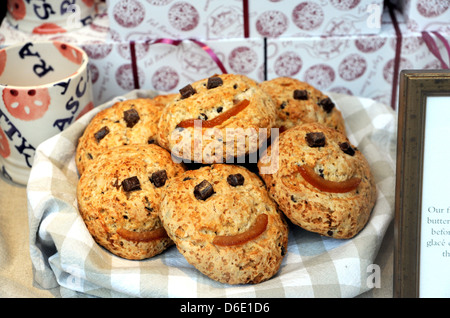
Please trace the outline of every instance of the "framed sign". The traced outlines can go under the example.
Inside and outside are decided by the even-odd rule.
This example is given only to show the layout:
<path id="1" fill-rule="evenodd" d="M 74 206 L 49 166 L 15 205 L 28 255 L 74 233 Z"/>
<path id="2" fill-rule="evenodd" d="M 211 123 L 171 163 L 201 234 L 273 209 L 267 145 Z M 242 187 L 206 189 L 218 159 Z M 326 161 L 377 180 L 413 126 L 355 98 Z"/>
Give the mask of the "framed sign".
<path id="1" fill-rule="evenodd" d="M 450 93 L 450 70 L 403 70 L 400 75 L 400 83 L 398 117 L 396 182 L 394 236 L 394 297 L 450 297 L 450 164 Z"/>

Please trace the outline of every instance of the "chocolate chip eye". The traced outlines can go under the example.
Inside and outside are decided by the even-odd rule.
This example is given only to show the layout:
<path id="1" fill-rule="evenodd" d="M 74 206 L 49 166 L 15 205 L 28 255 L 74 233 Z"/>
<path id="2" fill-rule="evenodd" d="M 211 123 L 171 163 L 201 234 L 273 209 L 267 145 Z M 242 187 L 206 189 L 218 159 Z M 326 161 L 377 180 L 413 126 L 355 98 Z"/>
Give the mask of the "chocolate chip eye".
<path id="1" fill-rule="evenodd" d="M 286 254 L 286 250 L 284 246 L 281 246 L 281 256 L 284 256 Z"/>
<path id="2" fill-rule="evenodd" d="M 306 90 L 300 90 L 296 89 L 298 90 L 294 90 L 293 94 L 293 98 L 297 100 L 306 100 L 308 99 L 308 95 Z"/>
<path id="3" fill-rule="evenodd" d="M 17 90 L 13 89 L 11 89 L 10 92 L 10 94 L 14 96 L 18 96 L 19 94 L 19 92 Z"/>
<path id="4" fill-rule="evenodd" d="M 149 179 L 157 188 L 164 186 L 164 185 L 166 182 L 167 178 L 167 174 L 165 170 L 161 170 L 154 172 Z"/>
<path id="5" fill-rule="evenodd" d="M 108 127 L 106 126 L 104 126 L 98 131 L 94 134 L 94 136 L 97 141 L 98 142 L 104 138 L 110 131 Z"/>
<path id="6" fill-rule="evenodd" d="M 196 94 L 196 90 L 189 84 L 187 85 L 179 90 L 179 91 L 181 95 L 181 99 L 184 99 L 189 97 L 195 94 Z"/>
<path id="7" fill-rule="evenodd" d="M 134 191 L 141 190 L 139 179 L 135 176 L 122 180 L 122 186 L 124 190 L 124 191 L 129 192 Z"/>
<path id="8" fill-rule="evenodd" d="M 138 113 L 135 109 L 130 109 L 123 112 L 124 115 L 124 119 L 127 124 L 127 127 L 131 128 L 139 121 L 140 117 Z"/>
<path id="9" fill-rule="evenodd" d="M 208 116 L 204 113 L 200 113 L 200 116 L 199 114 L 198 119 L 205 121 L 208 120 Z"/>
<path id="10" fill-rule="evenodd" d="M 242 174 L 237 173 L 239 174 L 233 174 L 228 176 L 227 179 L 228 184 L 234 187 L 239 186 L 244 184 L 245 179 L 242 175 Z"/>
<path id="11" fill-rule="evenodd" d="M 212 77 L 208 78 L 207 85 L 207 89 L 212 89 L 217 87 L 223 85 L 223 80 L 219 77 L 213 76 L 215 77 Z"/>
<path id="12" fill-rule="evenodd" d="M 326 111 L 324 112 L 330 113 L 334 107 L 335 106 L 331 99 L 327 97 L 319 101 L 318 104 L 320 106 Z"/>
<path id="13" fill-rule="evenodd" d="M 342 151 L 347 154 L 351 156 L 353 156 L 355 153 L 355 151 L 348 142 L 342 142 L 344 143 L 339 143 L 339 146 Z"/>
<path id="14" fill-rule="evenodd" d="M 28 90 L 27 94 L 30 96 L 34 96 L 36 94 L 36 90 L 32 89 L 30 90 Z"/>
<path id="15" fill-rule="evenodd" d="M 305 139 L 309 146 L 312 147 L 320 147 L 325 145 L 325 135 L 321 132 L 311 132 L 306 134 Z"/>
<path id="16" fill-rule="evenodd" d="M 205 200 L 215 193 L 212 185 L 206 180 L 203 180 L 202 182 L 195 186 L 194 191 L 194 195 L 196 199 L 201 200 Z"/>

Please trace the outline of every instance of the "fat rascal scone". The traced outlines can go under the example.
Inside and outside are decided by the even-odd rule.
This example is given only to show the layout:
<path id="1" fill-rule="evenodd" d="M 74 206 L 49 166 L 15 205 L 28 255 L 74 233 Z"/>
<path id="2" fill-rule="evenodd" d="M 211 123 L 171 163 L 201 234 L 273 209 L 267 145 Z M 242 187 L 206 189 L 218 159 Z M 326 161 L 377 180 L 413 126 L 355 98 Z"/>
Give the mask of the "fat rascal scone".
<path id="1" fill-rule="evenodd" d="M 181 89 L 176 99 L 168 104 L 162 112 L 158 127 L 158 143 L 178 157 L 182 159 L 208 164 L 215 163 L 232 162 L 233 159 L 256 151 L 262 143 L 266 141 L 275 122 L 275 106 L 271 98 L 260 88 L 256 82 L 244 75 L 230 74 L 222 74 L 206 78 L 187 85 Z"/>
<path id="2" fill-rule="evenodd" d="M 276 123 L 276 127 L 284 129 L 288 129 L 299 124 L 311 122 L 317 122 L 336 129 L 345 133 L 345 124 L 341 112 L 335 106 L 331 98 L 311 85 L 293 78 L 287 77 L 279 77 L 274 79 L 262 82 L 259 85 L 265 92 L 269 94 L 275 103 L 277 116 Z"/>
<path id="3" fill-rule="evenodd" d="M 76 164 L 80 175 L 85 171 L 87 166 L 100 154 L 106 150 L 113 147 L 131 144 L 145 144 L 155 142 L 158 122 L 162 106 L 151 99 L 142 98 L 117 102 L 110 107 L 101 111 L 94 116 L 79 139 L 76 151 Z"/>
<path id="4" fill-rule="evenodd" d="M 258 168 L 272 198 L 278 203 L 279 207 L 292 222 L 309 231 L 335 238 L 344 239 L 353 237 L 364 228 L 368 220 L 376 200 L 376 185 L 366 158 L 356 147 L 351 144 L 345 135 L 332 128 L 316 123 L 308 123 L 291 128 L 279 136 L 278 150 L 276 143 L 270 146 L 267 152 L 258 163 Z M 269 169 L 262 173 L 262 169 L 272 166 L 272 171 Z M 272 162 L 278 160 L 276 164 Z"/>
<path id="5" fill-rule="evenodd" d="M 160 218 L 169 236 L 175 243 L 178 249 L 188 262 L 210 278 L 223 283 L 234 284 L 259 283 L 268 279 L 277 273 L 287 249 L 288 229 L 282 214 L 278 211 L 275 203 L 269 196 L 263 183 L 257 175 L 240 166 L 223 164 L 217 164 L 194 170 L 188 170 L 182 175 L 171 180 L 168 185 L 160 209 Z"/>
<path id="6" fill-rule="evenodd" d="M 169 153 L 164 149 L 154 144 L 128 145 L 117 147 L 107 150 L 96 158 L 91 164 L 92 169 L 88 169 L 81 175 L 77 188 L 77 196 L 79 211 L 90 233 L 96 242 L 114 254 L 127 259 L 139 260 L 151 257 L 160 253 L 173 243 L 167 236 L 158 216 L 159 206 L 165 185 L 171 179 L 184 172 L 184 167 L 173 162 Z"/>

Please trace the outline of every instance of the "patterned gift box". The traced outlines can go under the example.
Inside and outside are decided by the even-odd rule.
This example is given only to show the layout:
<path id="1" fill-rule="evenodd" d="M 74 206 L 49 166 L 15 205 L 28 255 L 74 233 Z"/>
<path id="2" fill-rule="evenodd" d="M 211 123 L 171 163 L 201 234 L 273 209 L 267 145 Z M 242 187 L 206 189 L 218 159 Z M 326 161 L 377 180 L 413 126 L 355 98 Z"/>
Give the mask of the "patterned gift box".
<path id="1" fill-rule="evenodd" d="M 295 1 L 289 0 L 251 0 L 249 3 L 249 14 L 250 36 L 261 36 L 269 38 L 290 37 L 319 36 L 365 34 L 379 34 L 381 27 L 381 17 L 383 10 L 383 0 L 299 0 Z"/>
<path id="2" fill-rule="evenodd" d="M 433 31 L 450 32 L 450 0 L 402 0 L 399 4 L 402 8 L 403 13 L 409 30 L 414 31 Z"/>
<path id="3" fill-rule="evenodd" d="M 107 0 L 107 11 L 110 22 L 110 35 L 113 40 L 128 41 L 133 37 L 139 36 L 149 39 L 161 38 L 184 39 L 192 38 L 203 39 L 235 38 L 244 37 L 243 0 L 226 2 L 215 0 L 181 1 L 177 0 L 151 0 L 147 1 L 137 0 Z"/>
<path id="4" fill-rule="evenodd" d="M 398 100 L 398 80 L 399 72 L 403 69 L 434 69 L 445 68 L 448 63 L 448 53 L 446 47 L 450 38 L 450 33 L 431 33 L 413 32 L 408 29 L 402 17 L 397 11 L 393 20 L 389 13 L 385 13 L 380 34 L 374 35 L 340 36 L 267 39 L 267 79 L 283 76 L 291 76 L 307 82 L 324 91 L 344 93 L 351 95 L 368 97 L 396 108 Z"/>
<path id="5" fill-rule="evenodd" d="M 178 92 L 180 88 L 194 81 L 211 76 L 216 73 L 237 73 L 244 74 L 255 80 L 263 79 L 264 59 L 264 39 L 244 39 L 210 40 L 205 43 L 191 40 L 175 41 L 165 39 L 164 41 L 149 42 L 145 41 L 119 42 L 110 43 L 106 42 L 99 44 L 93 43 L 82 45 L 90 57 L 95 98 L 99 101 L 106 101 L 119 94 L 124 94 L 134 89 L 145 89 L 158 90 L 161 94 Z"/>
<path id="6" fill-rule="evenodd" d="M 310 35 L 375 34 L 380 31 L 380 19 L 383 8 L 383 0 L 279 0 L 235 0 L 226 2 L 218 0 L 199 0 L 195 1 L 171 0 L 107 0 L 107 10 L 110 21 L 110 37 L 117 41 L 128 41 L 133 37 L 184 39 L 192 38 L 201 39 L 215 39 L 269 37 L 286 37 Z"/>

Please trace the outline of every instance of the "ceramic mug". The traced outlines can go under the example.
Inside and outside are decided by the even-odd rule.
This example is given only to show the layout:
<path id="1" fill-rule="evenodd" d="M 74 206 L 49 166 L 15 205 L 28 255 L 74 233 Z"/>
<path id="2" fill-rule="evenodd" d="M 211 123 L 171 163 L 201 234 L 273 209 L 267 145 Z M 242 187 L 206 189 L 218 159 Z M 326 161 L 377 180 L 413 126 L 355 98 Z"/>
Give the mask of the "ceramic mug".
<path id="1" fill-rule="evenodd" d="M 14 27 L 20 30 L 28 33 L 43 34 L 49 34 L 66 32 L 80 28 L 91 23 L 94 18 L 96 11 L 95 0 L 7 0 L 7 21 Z"/>
<path id="2" fill-rule="evenodd" d="M 41 41 L 39 42 L 25 42 L 4 48 L 0 52 L 0 175 L 6 179 L 18 184 L 26 185 L 28 179 L 36 148 L 40 143 L 64 130 L 72 123 L 94 107 L 93 102 L 92 86 L 89 71 L 87 54 L 80 48 L 63 42 L 55 41 Z"/>

